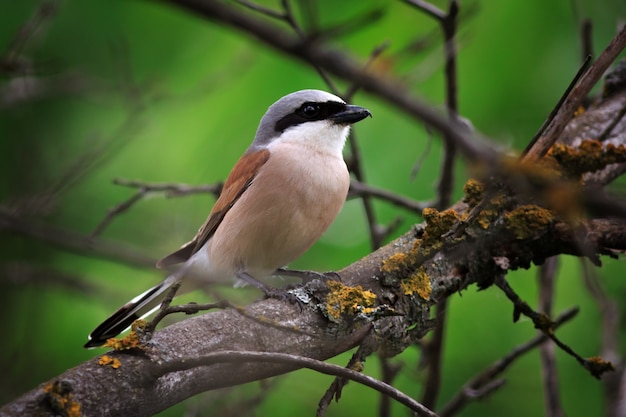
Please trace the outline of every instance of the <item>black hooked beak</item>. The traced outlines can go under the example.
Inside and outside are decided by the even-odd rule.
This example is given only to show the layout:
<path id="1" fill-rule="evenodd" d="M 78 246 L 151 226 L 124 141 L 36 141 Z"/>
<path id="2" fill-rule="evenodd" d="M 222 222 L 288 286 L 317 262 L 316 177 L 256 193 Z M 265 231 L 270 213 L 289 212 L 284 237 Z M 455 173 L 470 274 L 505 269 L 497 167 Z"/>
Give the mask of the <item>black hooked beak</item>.
<path id="1" fill-rule="evenodd" d="M 331 116 L 330 120 L 337 124 L 352 124 L 362 120 L 369 116 L 369 117 L 373 117 L 371 113 L 368 109 L 358 106 L 352 105 L 346 105 L 343 110 Z"/>

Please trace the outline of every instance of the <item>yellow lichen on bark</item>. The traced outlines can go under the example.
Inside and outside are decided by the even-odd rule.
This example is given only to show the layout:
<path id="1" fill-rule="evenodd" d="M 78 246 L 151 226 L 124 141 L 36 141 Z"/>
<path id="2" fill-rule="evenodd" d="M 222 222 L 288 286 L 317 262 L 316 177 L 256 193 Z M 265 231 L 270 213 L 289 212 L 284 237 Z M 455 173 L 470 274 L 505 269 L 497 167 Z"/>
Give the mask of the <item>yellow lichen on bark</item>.
<path id="1" fill-rule="evenodd" d="M 409 295 L 417 294 L 423 299 L 429 301 L 432 290 L 430 279 L 423 267 L 419 267 L 409 278 L 401 280 L 400 285 L 404 294 Z"/>
<path id="2" fill-rule="evenodd" d="M 558 143 L 552 146 L 546 156 L 557 163 L 563 172 L 572 177 L 578 177 L 585 173 L 592 172 L 605 168 L 608 165 L 615 163 L 622 163 L 626 162 L 626 148 L 622 145 L 616 146 L 610 143 L 605 145 L 601 142 L 596 140 L 586 140 L 581 142 L 578 147 L 574 147 L 567 145 Z"/>
<path id="3" fill-rule="evenodd" d="M 433 208 L 427 208 L 423 210 L 422 215 L 426 222 L 426 226 L 423 239 L 426 244 L 431 244 L 443 234 L 450 230 L 454 224 L 460 220 L 460 218 L 456 211 L 450 209 L 440 212 Z"/>
<path id="4" fill-rule="evenodd" d="M 464 197 L 464 201 L 472 208 L 476 206 L 480 203 L 484 196 L 484 184 L 477 180 L 473 179 L 469 179 L 463 186 Z"/>
<path id="5" fill-rule="evenodd" d="M 337 281 L 328 281 L 327 285 L 330 291 L 327 297 L 326 304 L 328 314 L 335 319 L 339 319 L 342 314 L 353 315 L 375 304 L 376 296 L 373 292 L 364 289 L 360 286 L 353 287 L 347 286 Z"/>
<path id="6" fill-rule="evenodd" d="M 59 414 L 62 413 L 68 417 L 81 417 L 81 405 L 75 400 L 73 395 L 71 392 L 71 387 L 67 386 L 62 382 L 54 381 L 44 386 L 42 390 L 46 395 L 51 407 Z"/>
<path id="7" fill-rule="evenodd" d="M 139 336 L 137 332 L 142 330 L 146 328 L 147 324 L 146 320 L 136 320 L 131 326 L 131 331 L 128 335 L 123 338 L 111 338 L 106 341 L 103 347 L 111 348 L 118 351 L 123 350 L 136 349 L 141 349 L 142 347 Z"/>
<path id="8" fill-rule="evenodd" d="M 552 212 L 536 205 L 523 205 L 505 214 L 504 217 L 506 224 L 508 230 L 512 231 L 517 239 L 525 239 L 534 235 L 535 233 L 543 231 L 547 227 L 554 221 L 554 216 Z"/>
<path id="9" fill-rule="evenodd" d="M 121 365 L 121 361 L 117 358 L 112 357 L 108 355 L 102 355 L 97 363 L 101 366 L 105 366 L 110 365 L 113 369 L 117 369 L 122 366 Z"/>

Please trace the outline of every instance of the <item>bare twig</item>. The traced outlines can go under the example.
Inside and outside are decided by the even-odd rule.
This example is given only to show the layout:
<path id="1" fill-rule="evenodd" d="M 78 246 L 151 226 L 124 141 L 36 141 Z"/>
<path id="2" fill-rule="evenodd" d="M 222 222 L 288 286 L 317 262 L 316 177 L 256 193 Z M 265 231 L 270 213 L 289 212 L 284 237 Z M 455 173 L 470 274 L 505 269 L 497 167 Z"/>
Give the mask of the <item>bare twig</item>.
<path id="1" fill-rule="evenodd" d="M 318 65 L 337 76 L 360 85 L 362 90 L 372 93 L 413 117 L 422 120 L 442 133 L 451 137 L 465 156 L 471 160 L 495 160 L 496 154 L 492 147 L 474 137 L 460 122 L 451 120 L 433 107 L 415 98 L 396 80 L 386 79 L 365 70 L 348 55 L 315 42 L 304 43 L 265 21 L 240 12 L 226 3 L 218 2 L 206 2 L 198 0 L 165 0 L 168 2 L 189 10 L 209 19 L 237 28 L 276 49 L 301 60 Z"/>
<path id="2" fill-rule="evenodd" d="M 349 195 L 367 195 L 378 198 L 384 201 L 386 201 L 396 206 L 418 214 L 425 208 L 428 207 L 428 204 L 417 202 L 409 198 L 398 195 L 384 189 L 375 187 L 371 185 L 362 183 L 352 179 L 350 187 Z"/>
<path id="3" fill-rule="evenodd" d="M 98 224 L 90 235 L 91 238 L 94 238 L 100 235 L 108 225 L 112 222 L 114 218 L 127 211 L 136 203 L 145 197 L 148 191 L 144 188 L 140 188 L 139 190 L 128 199 L 108 210 L 106 215 Z"/>
<path id="4" fill-rule="evenodd" d="M 21 28 L 17 31 L 13 38 L 0 58 L 0 71 L 9 74 L 23 74 L 32 72 L 31 64 L 28 60 L 21 57 L 21 53 L 29 42 L 33 39 L 37 32 L 41 30 L 42 26 L 55 16 L 60 2 L 57 0 L 43 0 L 28 21 L 23 24 Z"/>
<path id="5" fill-rule="evenodd" d="M 388 358 L 382 357 L 380 358 L 381 370 L 381 380 L 386 383 L 391 385 L 394 380 L 398 374 L 405 365 L 401 362 L 393 362 Z M 380 399 L 378 417 L 391 417 L 391 402 L 389 397 L 383 394 Z"/>
<path id="6" fill-rule="evenodd" d="M 560 401 L 559 386 L 554 345 L 549 343 L 540 345 L 540 354 L 542 365 L 543 383 L 546 412 L 546 417 L 564 417 L 565 415 Z M 546 260 L 539 270 L 539 311 L 551 317 L 552 305 L 555 293 L 554 284 L 558 263 L 558 257 L 551 257 Z"/>
<path id="7" fill-rule="evenodd" d="M 224 183 L 207 185 L 193 186 L 185 184 L 171 183 L 147 183 L 135 180 L 114 179 L 114 184 L 138 189 L 131 197 L 108 210 L 106 215 L 94 229 L 90 236 L 94 238 L 100 235 L 111 222 L 120 215 L 127 211 L 137 203 L 149 195 L 157 193 L 164 193 L 166 197 L 177 197 L 201 193 L 209 193 L 213 195 L 217 198 L 221 192 Z"/>
<path id="8" fill-rule="evenodd" d="M 584 74 L 565 100 L 562 107 L 560 107 L 551 123 L 546 128 L 543 134 L 539 137 L 537 141 L 528 151 L 522 160 L 526 161 L 535 161 L 540 159 L 556 141 L 563 131 L 567 123 L 573 116 L 575 111 L 580 105 L 586 96 L 623 49 L 626 45 L 626 24 L 590 67 Z"/>
<path id="9" fill-rule="evenodd" d="M 497 276 L 495 282 L 496 286 L 500 288 L 514 305 L 514 322 L 518 319 L 521 313 L 532 320 L 536 328 L 540 330 L 552 340 L 558 347 L 578 361 L 589 373 L 598 379 L 606 372 L 615 370 L 612 363 L 597 357 L 588 358 L 584 358 L 574 351 L 573 349 L 556 337 L 553 331 L 554 324 L 546 315 L 535 312 L 532 308 L 517 295 L 502 276 Z"/>
<path id="10" fill-rule="evenodd" d="M 446 13 L 442 10 L 433 5 L 432 4 L 422 0 L 404 0 L 409 4 L 417 8 L 427 14 L 434 19 L 440 22 L 444 21 L 447 17 Z"/>
<path id="11" fill-rule="evenodd" d="M 156 260 L 121 242 L 102 239 L 94 239 L 69 230 L 49 225 L 31 218 L 22 217 L 0 206 L 0 229 L 19 233 L 24 235 L 66 250 L 98 258 L 108 259 L 135 266 L 153 268 Z"/>
<path id="12" fill-rule="evenodd" d="M 448 11 L 444 12 L 433 5 L 421 0 L 407 0 L 408 3 L 423 11 L 439 22 L 443 32 L 444 42 L 445 65 L 444 69 L 445 77 L 445 99 L 448 115 L 451 120 L 456 120 L 458 116 L 457 69 L 456 61 L 457 51 L 455 40 L 457 32 L 457 22 L 459 7 L 457 0 L 450 0 Z M 441 365 L 443 353 L 443 340 L 445 329 L 447 310 L 447 298 L 436 305 L 437 325 L 423 351 L 427 360 L 427 378 L 421 401 L 429 408 L 434 408 L 439 395 L 441 380 Z M 454 166 L 456 161 L 457 147 L 456 141 L 450 136 L 443 134 L 443 160 L 439 182 L 437 188 L 437 200 L 434 205 L 436 209 L 442 210 L 450 206 L 454 179 Z"/>
<path id="13" fill-rule="evenodd" d="M 444 338 L 448 312 L 447 311 L 448 300 L 447 298 L 440 301 L 436 307 L 436 314 L 437 322 L 430 338 L 424 346 L 422 350 L 427 368 L 427 375 L 422 396 L 422 403 L 429 408 L 434 409 L 439 395 L 442 377 L 442 366 L 444 342 Z"/>
<path id="14" fill-rule="evenodd" d="M 185 196 L 191 194 L 198 194 L 209 193 L 217 198 L 220 194 L 223 186 L 222 182 L 212 184 L 195 186 L 181 183 L 149 183 L 141 181 L 116 178 L 113 181 L 114 184 L 133 188 L 138 188 L 153 192 L 164 192 L 166 197 L 174 197 Z"/>
<path id="15" fill-rule="evenodd" d="M 600 337 L 601 345 L 601 353 L 603 357 L 615 363 L 617 372 L 609 375 L 602 380 L 604 391 L 606 411 L 606 415 L 622 415 L 618 409 L 623 406 L 624 375 L 626 375 L 626 369 L 623 360 L 620 355 L 620 345 L 619 338 L 621 323 L 621 314 L 618 302 L 609 296 L 595 272 L 590 270 L 588 263 L 581 260 L 583 273 L 583 280 L 586 287 L 596 304 L 601 318 L 601 333 Z"/>
<path id="16" fill-rule="evenodd" d="M 360 344 L 357 350 L 352 356 L 346 365 L 346 369 L 355 370 L 359 372 L 362 372 L 366 358 L 376 351 L 378 344 L 373 333 L 369 333 Z M 318 406 L 316 413 L 316 417 L 323 417 L 325 414 L 333 398 L 337 401 L 341 398 L 342 388 L 348 383 L 349 379 L 337 376 L 333 381 L 320 400 Z M 388 383 L 386 380 L 382 382 Z"/>
<path id="17" fill-rule="evenodd" d="M 591 61 L 591 56 L 587 56 L 583 61 L 583 63 L 559 100 L 546 119 L 535 134 L 520 156 L 520 158 L 524 158 L 527 153 L 535 146 L 535 144 L 543 134 L 548 126 L 550 125 L 563 105 L 565 101 L 570 95 L 572 90 L 577 84 L 580 78 L 587 69 Z"/>
<path id="18" fill-rule="evenodd" d="M 145 332 L 151 335 L 154 331 L 159 322 L 170 313 L 168 310 L 172 301 L 175 296 L 181 285 L 181 282 L 179 281 L 170 288 L 167 292 L 165 297 L 161 303 L 157 313 L 151 321 L 147 324 Z"/>
<path id="19" fill-rule="evenodd" d="M 467 405 L 468 402 L 476 397 L 476 393 L 482 391 L 488 386 L 490 393 L 495 387 L 500 386 L 503 382 L 493 381 L 497 376 L 501 374 L 513 363 L 518 359 L 525 354 L 548 340 L 548 336 L 544 334 L 540 334 L 526 343 L 515 348 L 508 354 L 497 361 L 463 385 L 463 386 L 441 410 L 439 413 L 440 417 L 450 417 L 456 414 Z M 572 308 L 559 315 L 554 322 L 555 329 L 575 317 L 578 313 L 578 308 Z M 495 386 L 490 384 L 497 382 Z"/>
<path id="20" fill-rule="evenodd" d="M 58 269 L 48 268 L 37 266 L 31 263 L 18 261 L 14 261 L 0 266 L 0 273 L 3 283 L 9 283 L 14 285 L 23 287 L 32 286 L 36 288 L 58 288 L 78 292 L 81 296 L 90 295 L 97 295 L 102 297 L 102 290 L 95 285 L 85 280 L 83 276 L 66 272 Z"/>
<path id="21" fill-rule="evenodd" d="M 275 10 L 246 0 L 234 0 L 238 3 L 250 9 L 265 15 L 269 17 L 281 20 L 289 21 L 291 15 L 286 9 L 281 12 Z M 283 2 L 284 5 L 287 2 Z"/>
<path id="22" fill-rule="evenodd" d="M 284 353 L 270 352 L 221 351 L 212 353 L 196 358 L 187 358 L 165 362 L 158 366 L 153 375 L 156 378 L 171 372 L 177 372 L 202 366 L 208 366 L 218 363 L 267 362 L 272 363 L 289 364 L 299 367 L 311 369 L 324 374 L 331 375 L 355 381 L 387 395 L 421 416 L 437 417 L 436 414 L 397 389 L 376 379 L 351 369 L 313 359 Z"/>
<path id="23" fill-rule="evenodd" d="M 580 24 L 581 48 L 581 52 L 582 61 L 585 61 L 587 57 L 593 57 L 594 53 L 593 46 L 593 24 L 590 18 L 584 18 Z"/>

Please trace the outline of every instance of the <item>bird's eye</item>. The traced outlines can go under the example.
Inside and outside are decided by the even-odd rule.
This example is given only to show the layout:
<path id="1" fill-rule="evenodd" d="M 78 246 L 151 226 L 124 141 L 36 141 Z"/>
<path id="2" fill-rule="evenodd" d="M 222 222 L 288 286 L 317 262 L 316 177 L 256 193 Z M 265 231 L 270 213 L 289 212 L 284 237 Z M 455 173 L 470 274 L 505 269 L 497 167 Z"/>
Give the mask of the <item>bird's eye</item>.
<path id="1" fill-rule="evenodd" d="M 305 117 L 310 118 L 316 117 L 319 113 L 320 109 L 318 105 L 316 104 L 309 103 L 304 105 L 301 109 L 302 113 Z"/>

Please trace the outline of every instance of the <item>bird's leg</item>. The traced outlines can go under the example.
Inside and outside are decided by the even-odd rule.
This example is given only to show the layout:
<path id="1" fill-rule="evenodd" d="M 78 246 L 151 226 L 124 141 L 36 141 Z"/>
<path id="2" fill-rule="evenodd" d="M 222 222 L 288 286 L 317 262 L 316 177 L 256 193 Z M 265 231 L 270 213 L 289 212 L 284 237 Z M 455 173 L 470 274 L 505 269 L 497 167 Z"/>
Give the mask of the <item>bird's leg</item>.
<path id="1" fill-rule="evenodd" d="M 238 278 L 255 287 L 263 291 L 266 295 L 274 289 L 271 287 L 258 280 L 245 271 L 241 271 L 236 273 L 237 278 Z"/>
<path id="2" fill-rule="evenodd" d="M 313 280 L 320 280 L 324 282 L 331 280 L 341 281 L 339 274 L 333 271 L 321 273 L 319 272 L 307 270 L 291 270 L 282 268 L 278 268 L 272 275 L 279 275 L 296 277 L 301 279 L 303 284 L 305 284 Z"/>
<path id="3" fill-rule="evenodd" d="M 298 304 L 300 303 L 298 299 L 294 295 L 290 293 L 285 289 L 272 287 L 263 283 L 252 276 L 248 273 L 244 271 L 236 272 L 236 276 L 240 279 L 253 286 L 259 289 L 264 293 L 267 298 L 271 298 L 290 301 L 291 303 Z"/>

